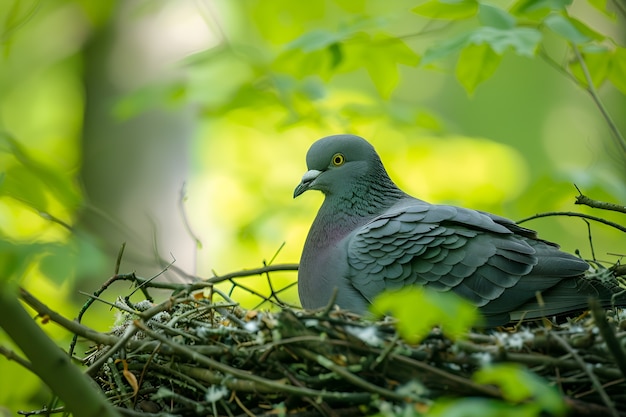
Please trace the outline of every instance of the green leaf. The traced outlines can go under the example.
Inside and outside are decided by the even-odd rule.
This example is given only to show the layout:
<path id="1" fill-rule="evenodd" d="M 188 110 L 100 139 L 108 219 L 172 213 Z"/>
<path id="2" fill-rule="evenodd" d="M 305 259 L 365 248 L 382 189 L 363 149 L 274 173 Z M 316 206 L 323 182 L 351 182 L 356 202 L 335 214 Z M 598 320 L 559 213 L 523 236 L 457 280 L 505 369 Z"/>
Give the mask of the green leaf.
<path id="1" fill-rule="evenodd" d="M 479 7 L 478 16 L 482 25 L 502 29 L 512 29 L 516 23 L 516 19 L 511 14 L 500 8 L 483 3 L 481 3 Z"/>
<path id="2" fill-rule="evenodd" d="M 573 0 L 518 0 L 518 2 L 514 4 L 510 10 L 510 13 L 515 16 L 522 16 L 526 18 L 540 20 L 542 19 L 550 13 L 554 11 L 565 11 L 567 6 L 571 4 Z"/>
<path id="3" fill-rule="evenodd" d="M 618 47 L 614 52 L 608 77 L 611 82 L 614 86 L 624 94 L 626 94 L 626 48 Z"/>
<path id="4" fill-rule="evenodd" d="M 40 212 L 46 211 L 48 206 L 48 199 L 45 190 L 45 184 L 33 172 L 22 165 L 12 165 L 6 172 L 6 178 L 0 192 L 21 202 Z"/>
<path id="5" fill-rule="evenodd" d="M 464 33 L 448 40 L 437 44 L 427 49 L 421 61 L 421 65 L 427 65 L 433 62 L 438 61 L 448 56 L 458 52 L 464 47 L 469 44 L 472 35 L 472 31 L 468 33 Z"/>
<path id="6" fill-rule="evenodd" d="M 592 49 L 587 49 L 581 54 L 595 87 L 599 87 L 606 80 L 609 75 L 613 53 L 607 49 L 601 49 L 596 48 Z M 570 65 L 570 70 L 574 75 L 583 85 L 587 85 L 587 81 L 579 61 L 575 60 Z"/>
<path id="7" fill-rule="evenodd" d="M 582 33 L 572 22 L 569 18 L 557 13 L 553 13 L 546 17 L 544 24 L 551 30 L 576 45 L 582 44 L 590 41 L 591 38 Z"/>
<path id="8" fill-rule="evenodd" d="M 461 51 L 456 68 L 456 77 L 470 95 L 474 92 L 477 86 L 482 82 L 491 77 L 501 62 L 502 56 L 494 52 L 488 44 L 475 45 L 471 44 L 466 47 Z"/>
<path id="9" fill-rule="evenodd" d="M 49 278 L 58 283 L 62 283 L 67 281 L 74 277 L 75 269 L 74 265 L 76 260 L 73 252 L 72 245 L 50 244 L 42 254 L 39 266 L 41 272 Z"/>
<path id="10" fill-rule="evenodd" d="M 333 69 L 339 66 L 343 59 L 343 55 L 342 48 L 340 43 L 332 43 L 327 47 L 327 51 L 330 57 L 330 68 Z"/>
<path id="11" fill-rule="evenodd" d="M 502 54 L 511 47 L 518 55 L 531 57 L 535 55 L 538 45 L 542 38 L 541 32 L 532 28 L 518 27 L 508 30 L 504 30 L 491 27 L 479 27 L 471 32 L 462 34 L 427 50 L 422 60 L 422 64 L 428 64 L 434 61 L 439 60 L 447 56 L 460 51 L 468 45 L 473 44 L 475 45 L 488 44 L 495 53 Z"/>
<path id="12" fill-rule="evenodd" d="M 323 49 L 342 40 L 343 34 L 339 32 L 333 32 L 325 30 L 315 30 L 308 32 L 291 42 L 286 46 L 286 50 L 300 49 L 304 52 L 310 52 Z"/>
<path id="13" fill-rule="evenodd" d="M 397 330 L 404 339 L 411 343 L 417 343 L 430 332 L 434 326 L 440 325 L 444 332 L 450 337 L 454 338 L 462 336 L 467 330 L 478 322 L 479 314 L 474 306 L 454 293 L 448 292 L 441 292 L 422 287 L 405 287 L 397 291 L 385 291 L 375 299 L 370 309 L 375 315 L 389 314 L 398 319 Z M 415 306 L 420 306 L 419 315 L 415 311 Z"/>
<path id="14" fill-rule="evenodd" d="M 474 374 L 472 379 L 479 383 L 499 386 L 504 399 L 516 403 L 520 403 L 531 400 L 543 410 L 553 415 L 561 415 L 565 414 L 566 409 L 562 399 L 557 390 L 550 386 L 542 379 L 536 375 L 528 371 L 521 366 L 516 364 L 501 364 L 480 369 Z"/>
<path id="15" fill-rule="evenodd" d="M 530 417 L 541 417 L 540 410 L 529 409 L 533 405 L 513 405 L 500 400 L 485 398 L 468 397 L 455 400 L 442 400 L 436 401 L 433 407 L 428 411 L 428 417 Z"/>
<path id="16" fill-rule="evenodd" d="M 591 4 L 594 8 L 602 13 L 606 16 L 611 18 L 615 18 L 615 13 L 608 10 L 607 9 L 607 0 L 588 0 L 589 4 Z"/>
<path id="17" fill-rule="evenodd" d="M 37 210 L 45 212 L 48 208 L 49 199 L 54 198 L 66 209 L 72 209 L 77 207 L 81 200 L 80 192 L 69 175 L 55 167 L 31 157 L 20 143 L 8 134 L 0 131 L 0 150 L 12 155 L 17 163 L 6 170 L 6 178 L 0 189 L 0 193 L 6 194 L 20 201 L 27 203 Z"/>
<path id="18" fill-rule="evenodd" d="M 419 56 L 400 39 L 383 34 L 380 34 L 373 37 L 372 44 L 365 53 L 362 59 L 364 65 L 377 89 L 383 98 L 388 98 L 396 87 L 399 81 L 399 72 L 396 64 L 402 64 L 410 66 L 416 66 L 419 62 Z"/>
<path id="19" fill-rule="evenodd" d="M 508 30 L 504 30 L 488 27 L 483 27 L 473 33 L 470 39 L 470 42 L 477 45 L 484 43 L 488 44 L 497 54 L 503 54 L 507 49 L 512 48 L 518 55 L 523 56 L 531 57 L 535 55 L 538 45 L 541 40 L 541 33 L 537 30 L 532 28 L 518 27 Z"/>
<path id="20" fill-rule="evenodd" d="M 573 17 L 568 17 L 569 20 L 580 33 L 587 37 L 597 41 L 602 41 L 606 39 L 606 36 L 598 32 L 591 28 L 587 25 L 579 20 Z"/>
<path id="21" fill-rule="evenodd" d="M 468 18 L 474 16 L 478 10 L 478 2 L 475 0 L 431 0 L 412 9 L 413 12 L 419 15 L 430 18 L 437 19 L 456 20 Z"/>

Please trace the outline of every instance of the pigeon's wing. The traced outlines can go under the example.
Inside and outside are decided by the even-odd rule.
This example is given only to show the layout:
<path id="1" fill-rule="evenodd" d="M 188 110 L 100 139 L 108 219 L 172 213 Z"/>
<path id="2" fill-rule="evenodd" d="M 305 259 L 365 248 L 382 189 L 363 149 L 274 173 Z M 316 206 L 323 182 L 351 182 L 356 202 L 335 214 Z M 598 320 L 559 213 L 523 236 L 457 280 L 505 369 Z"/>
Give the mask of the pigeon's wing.
<path id="1" fill-rule="evenodd" d="M 495 219 L 485 213 L 453 206 L 432 205 L 418 201 L 414 204 L 390 210 L 374 219 L 354 233 L 347 244 L 350 279 L 353 285 L 366 299 L 371 300 L 383 290 L 400 288 L 409 285 L 421 285 L 441 291 L 453 291 L 481 307 L 501 296 L 505 290 L 518 284 L 522 277 L 529 274 L 538 261 L 535 249 L 522 237 L 518 237 L 512 229 L 513 222 L 503 224 L 504 219 Z M 557 281 L 528 284 L 532 292 L 554 285 Z M 517 300 L 507 300 L 504 311 L 517 307 L 529 298 Z M 496 310 L 491 312 L 481 309 L 485 313 L 497 314 Z"/>

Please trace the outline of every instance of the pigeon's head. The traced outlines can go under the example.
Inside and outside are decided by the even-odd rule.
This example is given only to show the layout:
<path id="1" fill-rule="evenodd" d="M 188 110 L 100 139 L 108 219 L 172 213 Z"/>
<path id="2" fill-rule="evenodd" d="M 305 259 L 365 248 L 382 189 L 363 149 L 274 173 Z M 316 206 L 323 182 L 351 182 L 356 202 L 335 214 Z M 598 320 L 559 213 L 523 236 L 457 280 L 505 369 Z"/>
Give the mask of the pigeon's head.
<path id="1" fill-rule="evenodd" d="M 362 138 L 357 136 L 344 134 L 325 137 L 315 142 L 308 151 L 306 158 L 308 171 L 303 175 L 302 180 L 294 191 L 294 198 L 311 189 L 321 191 L 327 195 L 341 192 L 353 186 L 355 181 L 384 171 L 380 159 L 372 145 Z"/>

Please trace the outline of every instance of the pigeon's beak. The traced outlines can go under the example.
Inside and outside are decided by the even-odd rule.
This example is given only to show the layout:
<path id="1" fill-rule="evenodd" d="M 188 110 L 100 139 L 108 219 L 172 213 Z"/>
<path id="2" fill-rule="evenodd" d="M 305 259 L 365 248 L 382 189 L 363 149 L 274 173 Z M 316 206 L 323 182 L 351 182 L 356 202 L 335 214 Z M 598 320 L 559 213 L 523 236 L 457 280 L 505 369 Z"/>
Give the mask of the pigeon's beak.
<path id="1" fill-rule="evenodd" d="M 309 170 L 304 174 L 300 183 L 294 190 L 293 198 L 297 197 L 306 191 L 310 189 L 311 186 L 314 181 L 322 172 L 317 170 Z"/>

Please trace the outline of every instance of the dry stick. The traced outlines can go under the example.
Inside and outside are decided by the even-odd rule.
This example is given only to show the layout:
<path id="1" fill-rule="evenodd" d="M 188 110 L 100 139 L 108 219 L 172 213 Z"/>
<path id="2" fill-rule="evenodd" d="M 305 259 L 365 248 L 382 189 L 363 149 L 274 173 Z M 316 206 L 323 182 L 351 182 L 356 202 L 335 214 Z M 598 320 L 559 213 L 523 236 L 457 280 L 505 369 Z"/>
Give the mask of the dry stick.
<path id="1" fill-rule="evenodd" d="M 68 319 L 48 307 L 23 288 L 20 288 L 20 296 L 24 302 L 32 308 L 41 316 L 48 316 L 50 320 L 58 324 L 73 333 L 79 336 L 84 337 L 97 343 L 109 345 L 114 345 L 119 339 L 118 337 L 98 332 L 73 320 Z"/>
<path id="2" fill-rule="evenodd" d="M 370 392 L 378 394 L 385 398 L 393 399 L 399 401 L 405 401 L 410 400 L 424 404 L 427 404 L 424 401 L 416 398 L 409 398 L 409 397 L 381 387 L 366 381 L 354 374 L 344 367 L 336 364 L 331 360 L 323 356 L 301 348 L 290 347 L 301 356 L 307 359 L 317 362 L 318 364 L 332 372 L 354 385 Z"/>
<path id="3" fill-rule="evenodd" d="M 298 271 L 298 264 L 278 264 L 276 265 L 269 265 L 259 268 L 239 271 L 227 274 L 220 276 L 215 276 L 207 279 L 201 283 L 195 283 L 190 286 L 194 287 L 199 284 L 197 290 L 206 286 L 201 284 L 213 284 L 231 279 L 233 278 L 250 276 L 255 275 L 260 275 L 268 272 L 281 271 Z"/>
<path id="4" fill-rule="evenodd" d="M 592 208 L 596 208 L 611 211 L 626 213 L 626 206 L 616 204 L 602 201 L 594 200 L 584 195 L 578 187 L 574 185 L 577 190 L 579 194 L 576 198 L 575 204 L 581 205 L 585 205 Z"/>
<path id="5" fill-rule="evenodd" d="M 200 281 L 189 283 L 157 282 L 150 282 L 150 288 L 169 289 L 176 291 L 193 291 L 209 287 L 216 283 L 222 282 L 234 278 L 246 277 L 260 275 L 268 272 L 281 271 L 298 271 L 298 264 L 278 264 L 276 265 L 270 265 L 259 268 L 239 271 L 220 276 L 216 276 Z M 114 277 L 116 280 L 128 280 L 141 285 L 150 280 L 138 277 L 133 274 L 122 274 Z"/>
<path id="6" fill-rule="evenodd" d="M 606 314 L 604 310 L 597 299 L 591 299 L 589 302 L 590 309 L 595 321 L 597 327 L 609 350 L 613 356 L 619 369 L 626 378 L 626 355 L 615 335 L 614 331 L 609 325 L 606 319 Z"/>
<path id="7" fill-rule="evenodd" d="M 138 328 L 131 324 L 125 331 L 124 335 L 120 337 L 116 344 L 110 348 L 96 360 L 93 363 L 86 371 L 87 374 L 94 377 L 100 369 L 106 362 L 109 358 L 122 349 L 135 334 L 138 330 Z"/>
<path id="8" fill-rule="evenodd" d="M 598 217 L 580 213 L 570 212 L 550 212 L 546 213 L 542 213 L 531 216 L 520 220 L 515 223 L 520 224 L 538 218 L 553 216 L 563 216 L 578 217 L 596 221 L 615 228 L 625 233 L 626 233 L 626 227 L 620 225 L 616 223 L 608 221 L 604 219 Z"/>
<path id="9" fill-rule="evenodd" d="M 441 381 L 448 381 L 462 386 L 466 386 L 474 391 L 475 393 L 497 398 L 502 398 L 502 395 L 499 389 L 493 386 L 479 384 L 471 380 L 445 371 L 414 359 L 393 353 L 389 357 L 394 360 L 425 372 L 437 377 L 441 378 Z"/>
<path id="10" fill-rule="evenodd" d="M 0 354 L 10 360 L 14 361 L 18 364 L 32 373 L 35 374 L 35 372 L 30 362 L 24 358 L 20 356 L 14 351 L 4 347 L 5 346 L 0 346 Z"/>
<path id="11" fill-rule="evenodd" d="M 613 417 L 619 417 L 619 414 L 614 404 L 611 400 L 602 386 L 602 385 L 594 373 L 588 365 L 569 344 L 569 343 L 560 336 L 555 333 L 550 333 L 550 337 L 552 337 L 567 351 L 571 354 L 574 360 L 578 363 L 580 367 L 587 375 L 610 412 Z"/>
<path id="12" fill-rule="evenodd" d="M 135 325 L 151 337 L 170 347 L 172 351 L 179 354 L 187 357 L 195 361 L 201 365 L 215 369 L 229 375 L 256 383 L 263 387 L 299 396 L 309 396 L 329 399 L 363 401 L 370 397 L 367 393 L 351 393 L 320 391 L 307 388 L 300 388 L 289 385 L 264 378 L 253 374 L 224 364 L 211 358 L 207 357 L 174 342 L 160 334 L 152 331 L 143 323 L 139 321 L 135 321 Z"/>

